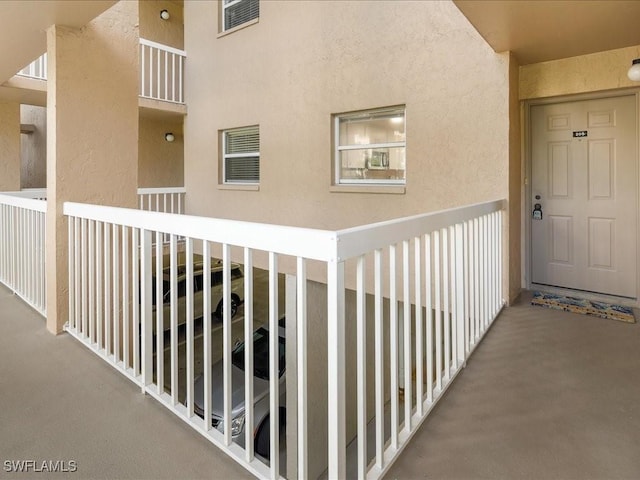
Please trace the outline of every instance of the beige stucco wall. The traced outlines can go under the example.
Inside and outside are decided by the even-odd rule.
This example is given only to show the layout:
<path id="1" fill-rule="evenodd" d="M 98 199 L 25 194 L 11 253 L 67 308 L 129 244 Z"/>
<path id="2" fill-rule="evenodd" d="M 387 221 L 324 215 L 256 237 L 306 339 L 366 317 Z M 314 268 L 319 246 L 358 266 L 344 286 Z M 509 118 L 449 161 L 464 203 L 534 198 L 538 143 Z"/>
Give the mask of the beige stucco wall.
<path id="1" fill-rule="evenodd" d="M 30 133 L 21 135 L 21 188 L 46 188 L 46 140 L 47 136 L 46 123 L 46 107 L 27 105 L 20 105 L 20 111 L 21 123 L 33 126 L 34 130 Z"/>
<path id="2" fill-rule="evenodd" d="M 172 120 L 147 118 L 141 116 L 139 122 L 138 187 L 171 187 L 184 185 L 184 147 L 181 121 Z M 170 143 L 164 140 L 167 132 L 174 133 L 175 141 Z"/>
<path id="3" fill-rule="evenodd" d="M 47 329 L 59 333 L 68 317 L 67 254 L 67 226 L 62 211 L 64 201 L 73 201 L 135 208 L 137 204 L 138 126 L 138 2 L 124 1 L 118 3 L 81 29 L 53 26 L 47 32 L 48 71 L 47 114 L 48 135 L 47 142 L 47 240 L 46 244 L 47 280 Z"/>
<path id="4" fill-rule="evenodd" d="M 139 25 L 140 37 L 149 40 L 176 48 L 180 49 L 184 49 L 184 31 L 183 8 L 183 1 L 171 1 L 141 0 L 139 3 Z M 169 20 L 163 20 L 160 16 L 160 12 L 165 9 L 171 14 Z"/>
<path id="5" fill-rule="evenodd" d="M 227 35 L 217 36 L 218 10 L 217 2 L 185 2 L 185 48 L 189 55 L 185 81 L 189 113 L 185 120 L 185 180 L 188 212 L 194 214 L 320 228 L 334 229 L 509 196 L 509 55 L 496 55 L 451 2 L 319 2 L 261 1 L 260 22 Z M 332 171 L 331 114 L 400 104 L 406 105 L 407 181 L 405 194 L 339 193 L 331 191 Z M 261 179 L 259 191 L 238 191 L 219 188 L 218 130 L 256 124 L 260 126 Z"/>
<path id="6" fill-rule="evenodd" d="M 629 47 L 559 60 L 539 63 L 520 67 L 520 99 L 529 99 L 616 89 L 628 87 L 638 87 L 639 83 L 628 80 L 627 73 L 633 59 L 640 57 L 640 46 Z"/>
<path id="7" fill-rule="evenodd" d="M 17 103 L 0 103 L 0 191 L 15 191 L 20 190 L 20 105 Z"/>

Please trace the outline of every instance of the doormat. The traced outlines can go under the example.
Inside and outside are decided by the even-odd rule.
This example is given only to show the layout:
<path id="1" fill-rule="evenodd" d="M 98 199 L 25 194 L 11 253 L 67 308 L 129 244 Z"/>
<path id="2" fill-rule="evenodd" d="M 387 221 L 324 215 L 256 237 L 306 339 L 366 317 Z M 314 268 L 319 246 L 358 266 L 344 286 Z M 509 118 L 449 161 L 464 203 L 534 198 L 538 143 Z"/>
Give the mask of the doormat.
<path id="1" fill-rule="evenodd" d="M 530 304 L 564 311 L 620 321 L 630 323 L 636 323 L 632 308 L 584 299 L 541 292 L 533 292 L 533 297 Z"/>

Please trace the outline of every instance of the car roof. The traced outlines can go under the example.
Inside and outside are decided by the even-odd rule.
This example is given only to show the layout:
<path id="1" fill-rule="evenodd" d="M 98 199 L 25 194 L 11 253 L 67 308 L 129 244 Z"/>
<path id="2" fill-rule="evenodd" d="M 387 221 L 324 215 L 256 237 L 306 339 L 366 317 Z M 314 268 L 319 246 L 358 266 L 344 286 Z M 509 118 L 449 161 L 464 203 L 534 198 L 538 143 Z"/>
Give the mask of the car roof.
<path id="1" fill-rule="evenodd" d="M 177 266 L 177 275 L 179 279 L 182 277 L 186 277 L 187 269 L 185 264 Z M 212 262 L 210 271 L 213 272 L 221 271 L 223 269 L 223 265 L 221 261 L 214 263 Z M 199 274 L 203 272 L 203 262 L 195 262 L 194 265 L 194 275 Z M 172 267 L 168 266 L 163 268 L 163 276 L 169 276 L 171 268 Z M 233 262 L 230 267 L 231 270 L 240 268 L 240 264 Z"/>

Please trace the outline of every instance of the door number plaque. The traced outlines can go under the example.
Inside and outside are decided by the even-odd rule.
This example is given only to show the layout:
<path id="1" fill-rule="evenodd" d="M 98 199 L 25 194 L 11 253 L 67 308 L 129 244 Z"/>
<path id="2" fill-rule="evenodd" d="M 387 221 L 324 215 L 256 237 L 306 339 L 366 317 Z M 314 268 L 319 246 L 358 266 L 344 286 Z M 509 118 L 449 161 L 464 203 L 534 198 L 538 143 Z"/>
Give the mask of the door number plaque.
<path id="1" fill-rule="evenodd" d="M 573 137 L 587 137 L 588 135 L 588 131 L 573 131 Z"/>

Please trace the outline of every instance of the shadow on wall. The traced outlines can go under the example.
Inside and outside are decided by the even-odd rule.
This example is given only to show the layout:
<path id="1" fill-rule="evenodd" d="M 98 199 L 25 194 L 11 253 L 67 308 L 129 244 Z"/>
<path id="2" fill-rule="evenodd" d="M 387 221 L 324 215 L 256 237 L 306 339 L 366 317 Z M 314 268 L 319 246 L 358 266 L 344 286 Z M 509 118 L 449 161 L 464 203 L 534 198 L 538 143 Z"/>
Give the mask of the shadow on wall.
<path id="1" fill-rule="evenodd" d="M 47 125 L 46 120 L 47 114 L 46 107 L 27 105 L 21 105 L 20 110 L 21 134 L 21 188 L 46 188 L 46 159 Z"/>

